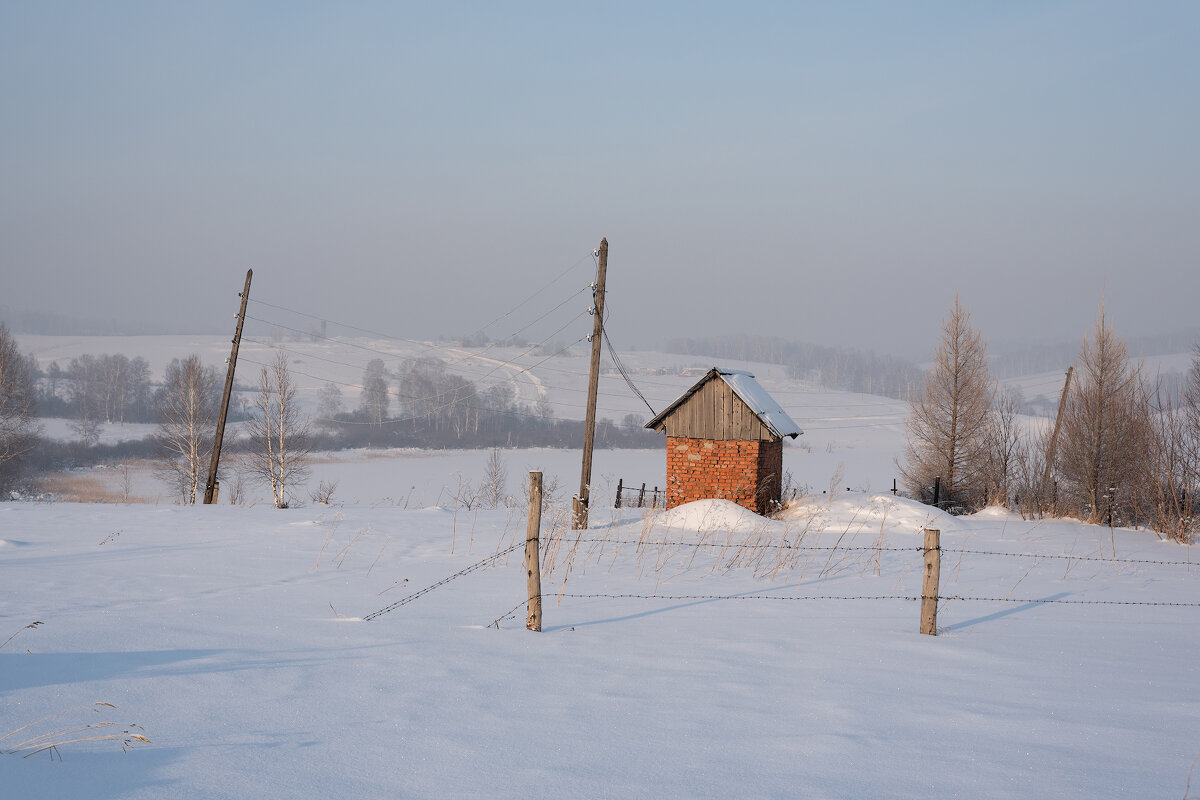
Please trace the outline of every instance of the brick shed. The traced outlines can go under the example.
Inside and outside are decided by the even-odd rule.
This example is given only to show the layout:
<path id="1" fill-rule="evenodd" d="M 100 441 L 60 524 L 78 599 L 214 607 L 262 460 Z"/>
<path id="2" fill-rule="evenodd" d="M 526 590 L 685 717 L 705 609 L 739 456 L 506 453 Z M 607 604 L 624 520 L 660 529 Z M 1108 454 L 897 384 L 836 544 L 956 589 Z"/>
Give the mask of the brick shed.
<path id="1" fill-rule="evenodd" d="M 701 499 L 728 499 L 760 514 L 768 513 L 780 500 L 782 485 L 782 438 L 799 436 L 803 432 L 748 372 L 713 367 L 696 385 L 644 426 L 667 434 L 667 508 Z"/>

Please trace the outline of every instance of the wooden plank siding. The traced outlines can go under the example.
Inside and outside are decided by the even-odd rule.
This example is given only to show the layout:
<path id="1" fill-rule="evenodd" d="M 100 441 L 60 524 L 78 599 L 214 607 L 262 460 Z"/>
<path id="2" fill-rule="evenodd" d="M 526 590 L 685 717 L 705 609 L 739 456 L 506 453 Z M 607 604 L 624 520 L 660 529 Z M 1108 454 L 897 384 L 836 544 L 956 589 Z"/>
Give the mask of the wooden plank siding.
<path id="1" fill-rule="evenodd" d="M 718 440 L 770 441 L 775 438 L 753 410 L 719 377 L 714 377 L 698 389 L 663 420 L 659 429 L 671 437 Z"/>

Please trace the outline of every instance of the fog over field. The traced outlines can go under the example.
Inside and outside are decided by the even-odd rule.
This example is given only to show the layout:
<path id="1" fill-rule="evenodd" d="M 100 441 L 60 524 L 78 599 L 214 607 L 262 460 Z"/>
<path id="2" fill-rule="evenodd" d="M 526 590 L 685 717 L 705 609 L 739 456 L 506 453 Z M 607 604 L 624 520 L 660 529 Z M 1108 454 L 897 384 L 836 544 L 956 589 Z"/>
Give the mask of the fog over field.
<path id="1" fill-rule="evenodd" d="M 94 320 L 89 332 L 224 332 L 246 268 L 256 269 L 260 300 L 414 340 L 471 333 L 561 272 L 582 266 L 575 289 L 590 281 L 589 253 L 605 235 L 611 244 L 609 333 L 618 347 L 659 346 L 672 337 L 748 332 L 924 359 L 957 289 L 991 341 L 1025 343 L 1078 342 L 1104 299 L 1117 327 L 1131 337 L 1191 326 L 1197 283 L 1200 118 L 1199 9 L 1191 2 L 1093 4 L 1074 0 L 1047 4 L 680 4 L 533 7 L 379 5 L 332 7 L 88 4 L 22 4 L 10 9 L 0 34 L 0 89 L 6 101 L 0 162 L 0 314 L 42 325 L 47 313 Z"/>

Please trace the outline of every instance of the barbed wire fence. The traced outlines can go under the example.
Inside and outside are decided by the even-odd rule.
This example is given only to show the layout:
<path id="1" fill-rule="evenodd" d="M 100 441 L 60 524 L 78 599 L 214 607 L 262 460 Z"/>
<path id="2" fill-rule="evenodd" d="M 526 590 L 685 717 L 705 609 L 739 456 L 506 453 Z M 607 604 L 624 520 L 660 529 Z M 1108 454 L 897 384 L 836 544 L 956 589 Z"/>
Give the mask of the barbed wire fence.
<path id="1" fill-rule="evenodd" d="M 537 598 L 554 597 L 560 605 L 563 600 L 629 600 L 657 602 L 769 601 L 784 602 L 890 601 L 895 602 L 933 601 L 939 604 L 950 602 L 976 602 L 1030 605 L 1114 606 L 1177 608 L 1200 608 L 1200 602 L 1161 600 L 1086 599 L 1006 595 L 882 593 L 866 594 L 780 594 L 755 591 L 732 593 L 675 593 L 651 592 L 567 592 L 565 576 L 560 591 L 540 594 Z M 581 557 L 586 562 L 608 555 L 616 556 L 622 547 L 634 547 L 640 558 L 654 549 L 698 552 L 707 550 L 719 553 L 774 552 L 802 553 L 828 556 L 818 578 L 827 575 L 833 554 L 915 553 L 929 555 L 930 549 L 923 546 L 852 545 L 848 544 L 819 545 L 799 542 L 713 541 L 691 541 L 647 538 L 616 538 L 609 536 L 585 536 L 582 531 L 570 538 L 571 552 L 567 557 L 568 564 L 579 558 L 579 547 L 591 546 Z M 1148 566 L 1185 568 L 1200 567 L 1200 563 L 1144 558 L 1114 558 L 1068 553 L 1039 553 L 938 546 L 936 554 L 951 553 L 961 556 L 1082 562 L 1095 562 L 1111 566 Z M 369 621 L 406 605 L 460 577 L 496 565 L 507 556 L 527 543 L 521 540 L 383 608 L 363 617 Z M 561 547 L 564 536 L 552 534 L 539 542 L 540 553 L 544 554 L 542 576 L 547 579 L 555 573 L 556 549 Z M 529 596 L 522 599 L 506 612 L 496 617 L 488 626 L 498 629 L 507 621 L 514 619 L 535 597 Z M 738 562 L 734 557 L 719 562 L 727 567 Z M 656 564 L 662 565 L 661 551 Z M 867 569 L 869 560 L 861 563 Z"/>

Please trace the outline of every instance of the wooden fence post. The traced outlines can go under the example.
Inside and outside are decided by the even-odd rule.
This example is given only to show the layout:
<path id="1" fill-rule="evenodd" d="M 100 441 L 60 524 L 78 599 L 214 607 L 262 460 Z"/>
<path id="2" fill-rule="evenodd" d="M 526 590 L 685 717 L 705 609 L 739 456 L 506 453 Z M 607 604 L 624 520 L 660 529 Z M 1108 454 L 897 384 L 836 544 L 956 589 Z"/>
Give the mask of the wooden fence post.
<path id="1" fill-rule="evenodd" d="M 638 508 L 642 508 L 644 505 L 645 487 L 645 483 L 643 482 L 639 493 L 638 502 Z"/>
<path id="2" fill-rule="evenodd" d="M 542 472 L 530 471 L 529 511 L 524 563 L 527 575 L 527 629 L 540 632 L 542 628 L 542 615 L 539 544 L 542 498 Z"/>
<path id="3" fill-rule="evenodd" d="M 621 498 L 623 487 L 623 479 L 619 479 L 617 488 L 616 497 L 615 508 L 621 508 Z"/>
<path id="4" fill-rule="evenodd" d="M 937 627 L 937 610 L 940 574 L 940 530 L 932 529 L 924 529 L 924 572 L 921 601 L 920 634 L 936 635 Z"/>

